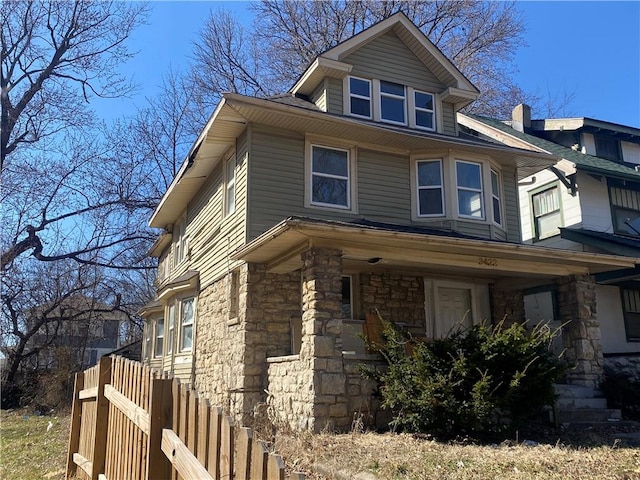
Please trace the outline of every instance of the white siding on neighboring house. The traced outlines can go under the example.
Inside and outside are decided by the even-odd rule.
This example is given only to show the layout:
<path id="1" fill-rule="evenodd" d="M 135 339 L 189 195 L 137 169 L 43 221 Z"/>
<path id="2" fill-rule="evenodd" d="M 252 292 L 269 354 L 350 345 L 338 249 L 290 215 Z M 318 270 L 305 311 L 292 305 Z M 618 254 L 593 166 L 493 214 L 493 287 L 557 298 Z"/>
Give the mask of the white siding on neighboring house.
<path id="1" fill-rule="evenodd" d="M 640 144 L 633 143 L 622 141 L 621 143 L 621 147 L 624 161 L 636 164 L 640 164 Z"/>
<path id="2" fill-rule="evenodd" d="M 620 288 L 614 286 L 596 285 L 597 309 L 597 317 L 600 325 L 603 353 L 619 353 L 634 352 L 638 351 L 638 342 L 627 342 L 621 298 Z"/>
<path id="3" fill-rule="evenodd" d="M 556 248 L 564 248 L 574 250 L 582 250 L 582 245 L 567 240 L 561 239 L 559 234 L 539 241 L 534 241 L 535 234 L 533 220 L 533 211 L 531 201 L 531 195 L 547 186 L 558 185 L 560 196 L 560 206 L 562 214 L 562 227 L 580 227 L 582 222 L 580 186 L 576 196 L 572 196 L 566 187 L 560 183 L 556 175 L 549 171 L 545 170 L 537 173 L 533 176 L 537 180 L 532 184 L 526 184 L 532 180 L 532 177 L 528 177 L 519 182 L 522 184 L 519 189 L 520 201 L 520 208 L 522 227 L 522 241 L 526 243 L 534 243 L 537 245 Z"/>
<path id="4" fill-rule="evenodd" d="M 606 179 L 603 176 L 600 181 L 585 173 L 578 172 L 577 179 L 578 187 L 580 194 L 580 206 L 582 210 L 582 228 L 603 232 L 613 233 L 613 228 L 611 218 L 611 210 Z"/>

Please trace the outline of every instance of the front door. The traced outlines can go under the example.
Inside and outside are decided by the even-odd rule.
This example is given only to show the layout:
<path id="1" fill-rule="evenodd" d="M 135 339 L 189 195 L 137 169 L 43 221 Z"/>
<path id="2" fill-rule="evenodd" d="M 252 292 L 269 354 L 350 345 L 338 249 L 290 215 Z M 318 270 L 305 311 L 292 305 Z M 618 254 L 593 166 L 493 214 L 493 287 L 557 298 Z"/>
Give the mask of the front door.
<path id="1" fill-rule="evenodd" d="M 437 305 L 435 323 L 435 338 L 441 338 L 445 337 L 451 332 L 459 328 L 465 329 L 472 326 L 473 318 L 472 313 L 471 290 L 468 288 L 437 287 Z"/>

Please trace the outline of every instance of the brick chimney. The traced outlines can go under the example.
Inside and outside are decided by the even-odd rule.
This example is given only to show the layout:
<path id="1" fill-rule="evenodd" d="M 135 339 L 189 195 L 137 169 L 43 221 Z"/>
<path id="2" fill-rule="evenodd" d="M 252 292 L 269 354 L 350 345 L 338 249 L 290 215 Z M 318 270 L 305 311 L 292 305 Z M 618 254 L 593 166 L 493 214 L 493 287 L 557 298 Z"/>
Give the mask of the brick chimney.
<path id="1" fill-rule="evenodd" d="M 516 130 L 524 133 L 526 128 L 527 129 L 531 128 L 531 107 L 525 104 L 519 104 L 513 109 L 512 114 L 512 127 Z"/>

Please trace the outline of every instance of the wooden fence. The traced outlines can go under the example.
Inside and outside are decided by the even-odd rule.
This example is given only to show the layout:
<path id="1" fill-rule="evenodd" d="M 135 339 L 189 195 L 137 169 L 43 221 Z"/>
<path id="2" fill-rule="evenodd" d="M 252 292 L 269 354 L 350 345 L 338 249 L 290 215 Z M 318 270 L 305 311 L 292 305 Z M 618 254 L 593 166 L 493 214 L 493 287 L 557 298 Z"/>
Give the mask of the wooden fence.
<path id="1" fill-rule="evenodd" d="M 76 375 L 67 464 L 66 478 L 101 480 L 185 480 L 190 479 L 285 480 L 284 464 L 280 456 L 269 452 L 265 444 L 253 437 L 251 429 L 235 426 L 231 417 L 224 415 L 221 407 L 212 407 L 193 390 L 175 380 L 166 379 L 146 366 L 120 357 L 103 357 L 96 366 Z M 303 480 L 305 475 L 295 473 L 288 477 L 292 480 Z"/>

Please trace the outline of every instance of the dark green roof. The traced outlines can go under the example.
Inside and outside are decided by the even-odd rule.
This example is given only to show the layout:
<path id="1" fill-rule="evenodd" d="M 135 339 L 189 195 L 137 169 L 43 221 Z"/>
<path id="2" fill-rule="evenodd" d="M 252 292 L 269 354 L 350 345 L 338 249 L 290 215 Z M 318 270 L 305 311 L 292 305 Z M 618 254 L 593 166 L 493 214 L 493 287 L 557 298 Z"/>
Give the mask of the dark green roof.
<path id="1" fill-rule="evenodd" d="M 640 181 L 640 173 L 634 168 L 633 164 L 616 162 L 602 158 L 582 153 L 556 143 L 525 133 L 516 130 L 499 120 L 487 117 L 476 115 L 466 114 L 467 116 L 530 144 L 571 162 L 575 164 L 577 169 L 591 173 L 636 181 Z"/>

